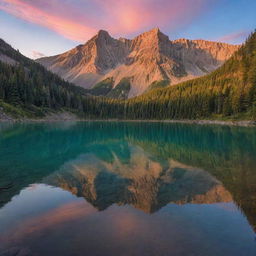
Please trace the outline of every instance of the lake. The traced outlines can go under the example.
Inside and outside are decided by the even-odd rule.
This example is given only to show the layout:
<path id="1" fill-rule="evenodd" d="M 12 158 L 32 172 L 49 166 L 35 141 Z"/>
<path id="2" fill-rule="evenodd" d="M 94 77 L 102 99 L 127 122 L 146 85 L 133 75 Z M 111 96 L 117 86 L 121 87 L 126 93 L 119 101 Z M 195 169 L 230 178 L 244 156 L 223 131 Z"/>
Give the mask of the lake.
<path id="1" fill-rule="evenodd" d="M 0 256 L 44 255 L 133 256 L 153 256 L 157 255 L 188 256 L 256 256 L 256 128 L 250 128 L 219 126 L 205 126 L 184 124 L 120 122 L 58 122 L 50 123 L 13 124 L 9 123 L 0 123 Z"/>

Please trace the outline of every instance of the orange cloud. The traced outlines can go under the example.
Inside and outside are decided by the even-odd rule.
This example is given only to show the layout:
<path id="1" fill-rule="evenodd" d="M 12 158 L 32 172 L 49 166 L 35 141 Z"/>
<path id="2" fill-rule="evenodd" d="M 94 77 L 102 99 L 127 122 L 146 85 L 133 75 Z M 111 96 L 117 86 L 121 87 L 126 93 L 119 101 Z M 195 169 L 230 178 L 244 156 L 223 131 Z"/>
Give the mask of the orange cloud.
<path id="1" fill-rule="evenodd" d="M 49 1 L 39 0 L 35 1 L 31 0 L 1 0 L 0 5 L 0 10 L 4 11 L 10 14 L 27 21 L 47 28 L 54 31 L 67 38 L 82 42 L 89 39 L 92 36 L 100 29 L 104 29 L 108 30 L 115 35 L 130 35 L 156 26 L 170 30 L 175 29 L 190 22 L 194 18 L 198 16 L 205 8 L 209 8 L 209 3 L 213 2 L 213 0 L 146 0 L 86 0 L 53 0 Z"/>

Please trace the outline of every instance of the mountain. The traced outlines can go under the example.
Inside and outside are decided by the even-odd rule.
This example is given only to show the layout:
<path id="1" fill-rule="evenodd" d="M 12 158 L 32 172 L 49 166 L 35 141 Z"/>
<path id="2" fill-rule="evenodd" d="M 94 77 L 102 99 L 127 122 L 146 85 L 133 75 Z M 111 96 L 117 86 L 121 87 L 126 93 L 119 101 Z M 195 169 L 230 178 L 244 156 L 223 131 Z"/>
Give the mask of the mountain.
<path id="1" fill-rule="evenodd" d="M 84 44 L 62 54 L 50 57 L 39 58 L 37 61 L 48 69 L 65 79 L 75 84 L 85 88 L 100 88 L 102 80 L 105 87 L 107 81 L 112 81 L 107 85 L 112 89 L 119 86 L 124 95 L 119 97 L 124 98 L 127 94 L 129 98 L 142 94 L 154 83 L 163 81 L 167 81 L 166 85 L 172 84 L 173 85 L 183 81 L 207 74 L 220 66 L 238 50 L 240 46 L 201 40 L 191 40 L 183 39 L 172 41 L 157 28 L 155 28 L 138 36 L 131 40 L 123 38 L 117 39 L 112 38 L 107 31 L 100 30 L 94 37 Z M 124 79 L 129 82 L 129 86 L 121 87 L 120 82 Z"/>
<path id="2" fill-rule="evenodd" d="M 248 39 L 242 47 L 223 65 L 209 75 L 164 88 L 167 84 L 165 80 L 153 82 L 150 86 L 151 90 L 139 96 L 127 100 L 123 100 L 133 89 L 129 82 L 133 78 L 123 78 L 114 89 L 109 87 L 109 83 L 113 84 L 114 80 L 110 78 L 89 91 L 71 84 L 62 80 L 39 64 L 23 56 L 12 48 L 4 47 L 0 52 L 5 56 L 19 63 L 15 65 L 0 61 L 0 113 L 2 107 L 10 113 L 16 113 L 25 110 L 26 114 L 32 112 L 42 116 L 47 109 L 57 111 L 61 110 L 76 112 L 81 118 L 92 119 L 155 119 L 159 120 L 166 119 L 225 119 L 256 120 L 256 31 Z M 108 93 L 110 97 L 96 97 L 88 95 L 93 89 L 96 94 L 104 89 L 104 94 Z M 112 59 L 111 50 L 107 52 L 103 67 L 110 63 L 107 59 Z M 180 75 L 184 69 L 176 64 L 175 72 Z M 112 95 L 120 99 L 111 99 Z M 173 63 L 165 59 L 165 63 Z M 128 44 L 125 39 L 120 40 Z M 158 58 L 152 55 L 152 59 Z M 105 31 L 100 33 L 106 35 Z"/>

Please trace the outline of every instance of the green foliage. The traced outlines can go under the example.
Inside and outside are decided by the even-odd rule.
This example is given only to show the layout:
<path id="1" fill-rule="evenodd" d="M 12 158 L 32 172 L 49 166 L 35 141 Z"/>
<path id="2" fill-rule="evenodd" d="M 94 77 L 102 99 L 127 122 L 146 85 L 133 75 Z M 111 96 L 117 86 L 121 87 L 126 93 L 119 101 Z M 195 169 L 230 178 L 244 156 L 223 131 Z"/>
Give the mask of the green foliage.
<path id="1" fill-rule="evenodd" d="M 120 99 L 126 99 L 128 96 L 130 89 L 130 79 L 128 78 L 123 78 L 114 88 L 114 82 L 113 77 L 109 78 L 108 78 L 96 84 L 93 88 L 88 91 L 91 95 L 98 96 L 105 96 L 109 98 Z"/>
<path id="2" fill-rule="evenodd" d="M 130 79 L 128 78 L 123 78 L 116 86 L 116 87 L 111 90 L 107 95 L 107 97 L 111 98 L 120 99 L 127 99 L 128 97 L 129 92 L 131 87 L 130 83 Z"/>
<path id="3" fill-rule="evenodd" d="M 168 80 L 161 80 L 159 81 L 155 81 L 152 83 L 151 84 L 146 91 L 147 92 L 151 91 L 151 90 L 163 88 L 167 87 L 170 83 L 170 81 Z"/>
<path id="4" fill-rule="evenodd" d="M 106 79 L 96 84 L 93 88 L 89 90 L 89 93 L 95 96 L 104 96 L 106 95 L 112 90 L 114 83 L 113 77 L 109 77 L 111 78 L 106 78 Z"/>
<path id="5" fill-rule="evenodd" d="M 43 117 L 47 111 L 46 109 L 43 109 L 32 105 L 28 106 L 15 106 L 8 103 L 4 102 L 0 100 L 0 111 L 3 110 L 4 112 L 5 113 L 10 116 L 17 119 L 24 118 L 36 118 Z"/>

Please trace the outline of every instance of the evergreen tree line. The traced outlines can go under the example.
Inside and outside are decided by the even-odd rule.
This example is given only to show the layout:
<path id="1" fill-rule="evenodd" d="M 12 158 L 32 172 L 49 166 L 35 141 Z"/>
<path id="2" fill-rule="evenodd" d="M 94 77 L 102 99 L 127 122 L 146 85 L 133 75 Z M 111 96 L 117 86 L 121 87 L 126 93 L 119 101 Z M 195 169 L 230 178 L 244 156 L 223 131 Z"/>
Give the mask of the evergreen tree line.
<path id="1" fill-rule="evenodd" d="M 22 105 L 26 106 L 30 105 L 34 105 L 38 107 L 45 107 L 57 109 L 63 107 L 74 108 L 78 108 L 78 103 L 81 97 L 87 93 L 83 89 L 70 84 L 64 81 L 57 76 L 45 70 L 42 66 L 35 64 L 28 66 L 19 65 L 13 66 L 0 62 L 0 99 L 15 106 Z"/>

